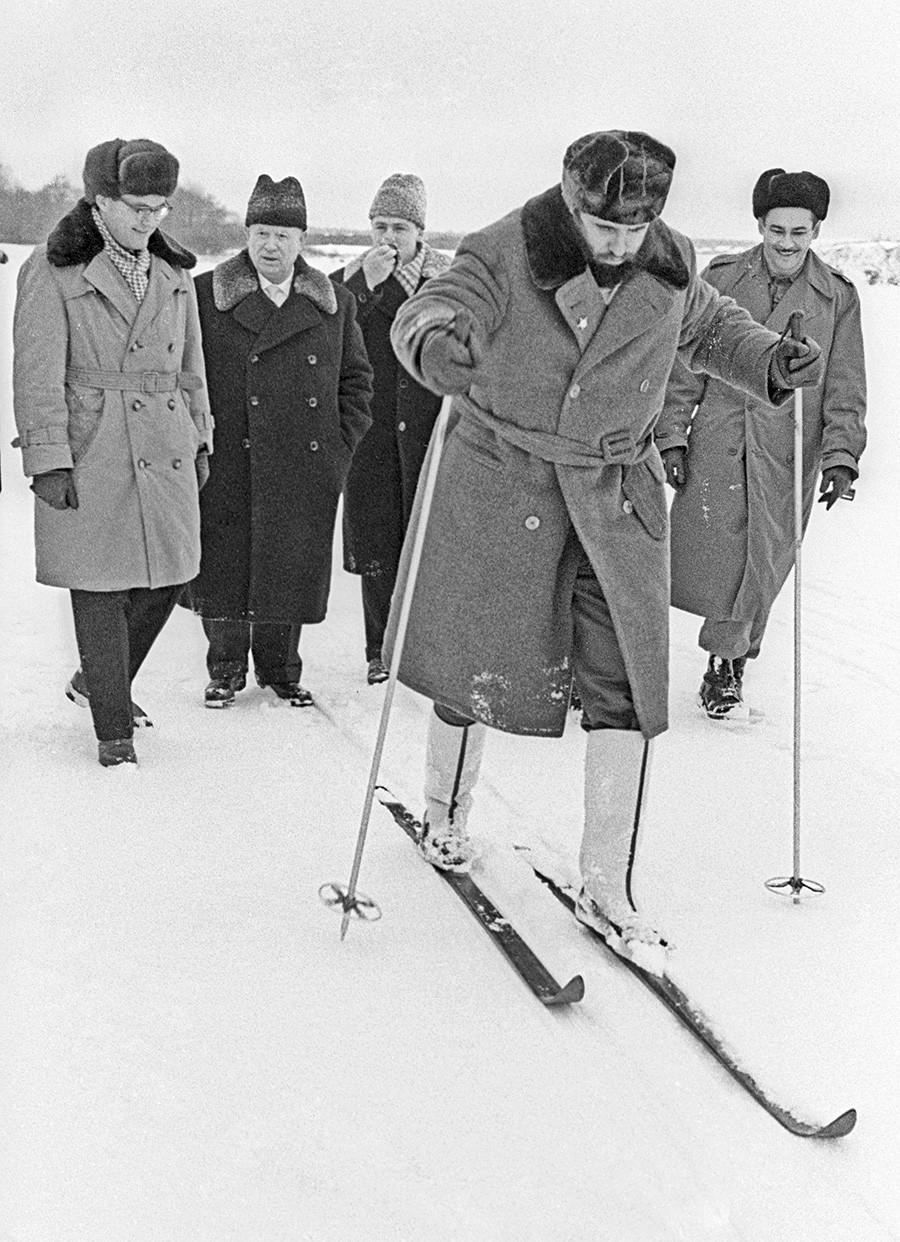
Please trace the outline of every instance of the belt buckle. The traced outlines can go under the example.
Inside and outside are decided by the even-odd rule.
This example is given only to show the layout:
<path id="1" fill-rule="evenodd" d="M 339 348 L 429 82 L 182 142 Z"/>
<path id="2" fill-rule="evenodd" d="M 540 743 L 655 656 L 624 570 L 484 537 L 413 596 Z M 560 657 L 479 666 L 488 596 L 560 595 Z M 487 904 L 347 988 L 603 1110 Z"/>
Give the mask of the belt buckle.
<path id="1" fill-rule="evenodd" d="M 157 394 L 160 390 L 158 386 L 160 377 L 160 373 L 152 371 L 142 373 L 141 380 L 141 392 L 149 394 Z"/>
<path id="2" fill-rule="evenodd" d="M 604 458 L 609 463 L 613 464 L 623 462 L 634 456 L 635 442 L 629 430 L 618 430 L 602 435 L 600 443 Z"/>

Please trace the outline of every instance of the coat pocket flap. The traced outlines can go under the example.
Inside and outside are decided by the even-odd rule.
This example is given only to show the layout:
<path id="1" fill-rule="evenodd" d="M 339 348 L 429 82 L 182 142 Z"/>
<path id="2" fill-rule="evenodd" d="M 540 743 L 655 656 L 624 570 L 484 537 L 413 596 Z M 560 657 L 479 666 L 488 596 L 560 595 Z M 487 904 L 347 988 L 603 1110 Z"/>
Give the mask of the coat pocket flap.
<path id="1" fill-rule="evenodd" d="M 648 462 L 642 462 L 623 469 L 622 489 L 648 533 L 655 539 L 660 540 L 665 537 L 667 529 L 667 507 L 663 483 L 656 478 Z"/>

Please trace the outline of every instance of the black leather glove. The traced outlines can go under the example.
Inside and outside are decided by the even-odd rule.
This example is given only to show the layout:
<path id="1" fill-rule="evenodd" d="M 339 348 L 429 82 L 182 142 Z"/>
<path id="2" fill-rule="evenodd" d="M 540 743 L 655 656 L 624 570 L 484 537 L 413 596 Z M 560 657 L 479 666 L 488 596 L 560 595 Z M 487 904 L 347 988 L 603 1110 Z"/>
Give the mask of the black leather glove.
<path id="1" fill-rule="evenodd" d="M 483 333 L 470 311 L 461 307 L 449 324 L 433 328 L 426 337 L 419 354 L 419 364 L 423 373 L 434 386 L 445 394 L 454 394 L 468 391 L 473 381 L 474 373 L 483 355 L 485 346 Z"/>
<path id="2" fill-rule="evenodd" d="M 198 487 L 198 491 L 202 489 L 208 480 L 210 475 L 209 458 L 209 454 L 206 448 L 201 448 L 197 453 L 195 459 L 195 468 Z"/>
<path id="3" fill-rule="evenodd" d="M 771 382 L 778 388 L 790 390 L 800 387 L 815 386 L 821 382 L 824 371 L 820 347 L 813 339 L 805 336 L 799 340 L 786 335 L 776 346 L 771 360 L 770 373 Z"/>
<path id="4" fill-rule="evenodd" d="M 62 510 L 68 508 L 77 509 L 79 505 L 72 468 L 61 468 L 35 475 L 30 486 L 37 497 L 55 509 Z"/>
<path id="5" fill-rule="evenodd" d="M 847 466 L 834 466 L 823 470 L 819 488 L 820 494 L 817 502 L 826 504 L 826 510 L 830 510 L 833 504 L 845 494 L 853 483 L 853 473 Z"/>
<path id="6" fill-rule="evenodd" d="M 673 446 L 661 451 L 661 455 L 666 475 L 666 481 L 676 490 L 684 486 L 688 479 L 687 462 L 687 449 L 682 446 Z"/>

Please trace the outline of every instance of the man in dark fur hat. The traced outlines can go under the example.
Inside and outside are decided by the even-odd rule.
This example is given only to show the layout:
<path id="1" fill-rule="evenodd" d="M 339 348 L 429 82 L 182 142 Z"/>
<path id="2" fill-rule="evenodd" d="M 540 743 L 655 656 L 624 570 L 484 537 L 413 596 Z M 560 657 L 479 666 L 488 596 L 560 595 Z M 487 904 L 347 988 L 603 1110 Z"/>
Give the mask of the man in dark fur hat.
<path id="1" fill-rule="evenodd" d="M 704 617 L 698 644 L 710 655 L 700 688 L 700 704 L 712 720 L 747 717 L 742 685 L 746 661 L 758 657 L 771 607 L 792 567 L 794 556 L 793 412 L 790 406 L 776 419 L 764 405 L 718 379 L 702 377 L 676 361 L 655 436 L 676 494 L 672 508 L 672 604 Z M 854 482 L 865 443 L 866 386 L 859 298 L 850 280 L 826 264 L 810 249 L 830 206 L 828 184 L 808 171 L 790 173 L 778 168 L 762 173 L 753 191 L 752 207 L 763 242 L 747 251 L 715 257 L 702 276 L 772 330 L 782 333 L 793 311 L 801 310 L 823 352 L 824 376 L 804 398 L 803 497 L 804 530 L 812 509 L 816 480 L 821 470 L 820 499 L 829 510 Z"/>
<path id="2" fill-rule="evenodd" d="M 330 586 L 333 535 L 338 499 L 357 443 L 370 425 L 372 374 L 357 321 L 354 296 L 306 263 L 301 253 L 307 221 L 304 193 L 294 176 L 276 182 L 262 174 L 250 197 L 246 217 L 248 248 L 198 278 L 197 288 L 211 403 L 218 426 L 215 465 L 201 500 L 202 552 L 200 572 L 189 590 L 191 605 L 201 615 L 208 640 L 206 707 L 228 707 L 245 685 L 251 651 L 257 683 L 296 707 L 310 706 L 313 696 L 300 683 L 302 664 L 299 652 L 301 626 L 324 620 Z"/>
<path id="3" fill-rule="evenodd" d="M 667 726 L 668 530 L 663 468 L 652 435 L 676 352 L 693 369 L 730 378 L 765 403 L 786 401 L 790 387 L 819 378 L 815 343 L 782 341 L 698 278 L 692 244 L 660 221 L 676 158 L 669 148 L 639 131 L 589 134 L 568 147 L 559 184 L 462 242 L 449 271 L 432 279 L 400 308 L 391 335 L 399 357 L 415 378 L 439 393 L 455 393 L 452 426 L 441 462 L 400 669 L 401 680 L 434 700 L 427 747 L 423 852 L 437 866 L 465 870 L 475 854 L 465 827 L 487 725 L 511 732 L 555 736 L 564 729 L 573 673 L 581 695 L 587 745 L 579 918 L 598 929 L 617 950 L 657 970 L 664 969 L 665 938 L 633 907 L 631 877 L 652 738 Z M 388 634 L 392 642 L 410 544 L 408 538 Z"/>
<path id="4" fill-rule="evenodd" d="M 440 405 L 440 398 L 410 377 L 399 364 L 390 342 L 390 329 L 400 305 L 428 279 L 449 267 L 449 258 L 424 243 L 426 196 L 423 181 L 413 174 L 391 174 L 378 189 L 369 210 L 373 245 L 344 269 L 332 273 L 332 279 L 347 285 L 357 299 L 358 317 L 374 373 L 373 423 L 356 453 L 344 490 L 343 524 L 344 568 L 361 576 L 368 681 L 371 685 L 386 680 L 389 673 L 382 660 L 382 646 L 402 546 L 421 468 Z"/>
<path id="5" fill-rule="evenodd" d="M 15 315 L 14 400 L 25 474 L 33 477 L 38 582 L 70 589 L 81 665 L 65 689 L 68 697 L 90 707 L 103 766 L 137 762 L 132 739 L 135 724 L 150 723 L 131 699 L 131 682 L 185 585 L 196 574 L 200 555 L 198 494 L 212 442 L 195 295 L 189 272 L 196 259 L 158 229 L 177 184 L 178 160 L 153 141 L 113 139 L 89 150 L 84 167 L 84 196 L 21 267 Z"/>

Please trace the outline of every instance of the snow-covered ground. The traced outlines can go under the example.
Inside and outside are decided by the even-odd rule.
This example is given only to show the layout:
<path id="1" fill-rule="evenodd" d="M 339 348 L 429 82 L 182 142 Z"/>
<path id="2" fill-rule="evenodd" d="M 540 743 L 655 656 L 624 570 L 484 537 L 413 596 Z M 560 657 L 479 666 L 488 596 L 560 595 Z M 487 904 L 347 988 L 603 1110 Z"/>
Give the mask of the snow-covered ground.
<path id="1" fill-rule="evenodd" d="M 900 1009 L 898 798 L 900 794 L 896 484 L 900 461 L 893 420 L 899 383 L 900 290 L 861 286 L 870 377 L 870 442 L 855 502 L 816 511 L 804 546 L 803 873 L 826 884 L 826 896 L 797 906 L 768 894 L 764 880 L 791 871 L 791 589 L 777 602 L 762 658 L 746 677 L 752 724 L 713 725 L 693 705 L 704 661 L 696 643 L 697 619 L 672 613 L 671 731 L 657 742 L 638 896 L 678 944 L 679 967 L 756 1073 L 797 1107 L 824 1121 L 851 1105 L 860 1112 L 855 1133 L 832 1143 L 793 1138 L 757 1107 L 637 982 L 582 934 L 511 849 L 512 841 L 543 843 L 571 867 L 579 835 L 583 737 L 575 722 L 560 742 L 492 735 L 472 824 L 486 847 L 479 878 L 560 979 L 583 973 L 586 999 L 564 1013 L 541 1008 L 440 879 L 427 868 L 383 809 L 375 807 L 360 881 L 385 914 L 339 941 L 339 919 L 318 902 L 319 885 L 348 877 L 384 688 L 366 686 L 358 581 L 337 569 L 328 621 L 304 634 L 305 678 L 321 710 L 294 711 L 249 688 L 226 713 L 203 710 L 204 644 L 198 619 L 179 609 L 142 669 L 134 693 L 156 724 L 138 737 L 139 768 L 100 769 L 89 718 L 61 694 L 77 659 L 66 593 L 33 583 L 31 501 L 12 440 L 9 330 L 16 272 L 28 248 L 8 247 L 11 262 L 0 271 L 0 573 L 0 997 L 0 1242 L 458 1242 L 871 1242 L 900 1238 L 900 1077 L 895 1066 Z M 418 809 L 427 704 L 400 687 L 385 752 L 383 779 Z"/>

